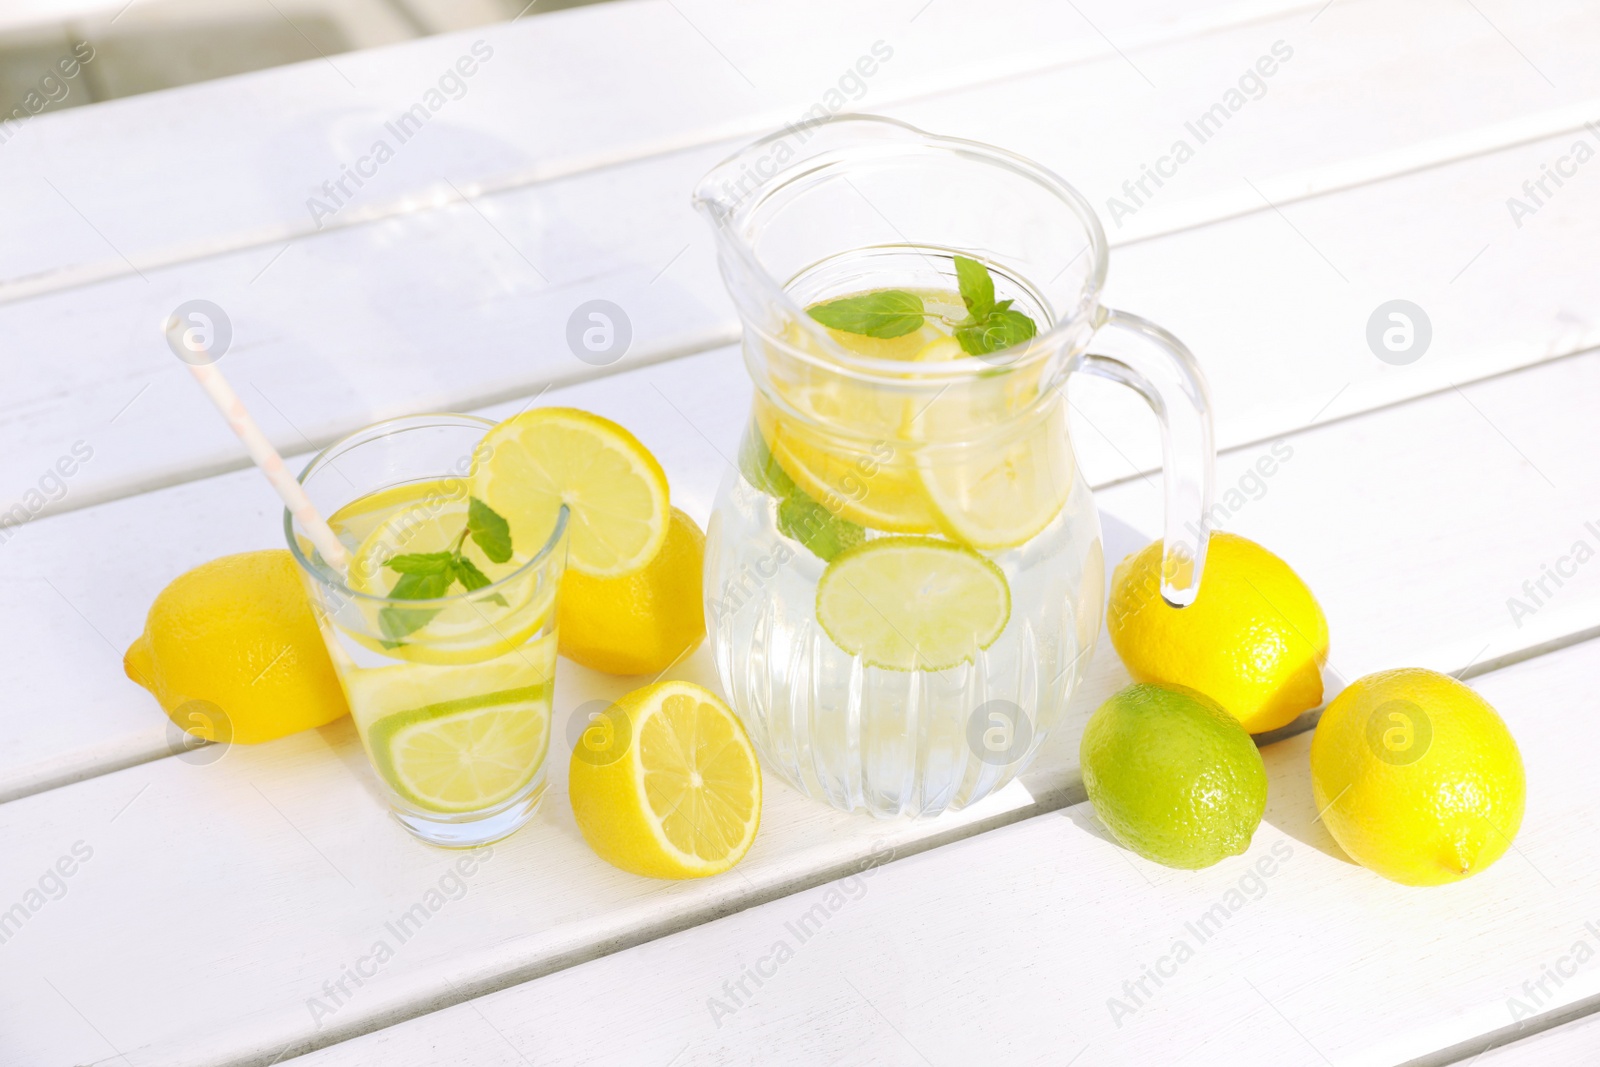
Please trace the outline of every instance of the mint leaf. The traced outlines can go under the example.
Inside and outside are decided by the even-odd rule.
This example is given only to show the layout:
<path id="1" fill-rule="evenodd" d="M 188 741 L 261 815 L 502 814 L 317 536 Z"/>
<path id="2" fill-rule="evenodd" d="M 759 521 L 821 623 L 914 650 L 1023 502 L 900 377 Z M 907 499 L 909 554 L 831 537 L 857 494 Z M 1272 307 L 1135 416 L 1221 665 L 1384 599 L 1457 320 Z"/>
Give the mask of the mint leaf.
<path id="1" fill-rule="evenodd" d="M 987 321 L 984 336 L 992 346 L 991 351 L 997 351 L 1027 342 L 1037 335 L 1037 326 L 1032 318 L 1021 312 L 1009 309 L 994 311 Z"/>
<path id="2" fill-rule="evenodd" d="M 444 571 L 425 573 L 403 573 L 389 592 L 388 598 L 398 600 L 436 599 L 446 595 L 453 580 L 448 568 Z"/>
<path id="3" fill-rule="evenodd" d="M 954 259 L 960 294 L 973 322 L 985 319 L 995 308 L 993 280 L 988 270 L 982 263 L 970 258 L 957 255 Z"/>
<path id="4" fill-rule="evenodd" d="M 454 578 L 458 580 L 465 590 L 469 592 L 486 587 L 493 582 L 469 559 L 463 556 L 454 561 Z"/>
<path id="5" fill-rule="evenodd" d="M 830 328 L 846 332 L 887 339 L 902 336 L 918 329 L 923 325 L 925 314 L 922 299 L 914 294 L 899 290 L 884 290 L 849 297 L 813 306 L 807 313 L 815 320 Z"/>
<path id="6" fill-rule="evenodd" d="M 759 491 L 782 500 L 790 495 L 795 489 L 794 483 L 773 456 L 758 426 L 752 420 L 741 443 L 738 465 L 741 473 L 747 482 Z"/>
<path id="7" fill-rule="evenodd" d="M 454 561 L 455 577 L 466 591 L 470 592 L 492 585 L 491 580 L 468 558 L 461 556 Z M 504 607 L 510 605 L 501 594 L 492 594 L 487 600 Z"/>
<path id="8" fill-rule="evenodd" d="M 491 508 L 476 497 L 471 497 L 469 501 L 468 522 L 468 531 L 475 542 L 492 563 L 506 563 L 512 556 L 512 543 L 508 522 Z"/>
<path id="9" fill-rule="evenodd" d="M 388 594 L 391 600 L 419 600 L 436 599 L 446 595 L 453 580 L 453 574 L 447 572 L 403 573 Z M 424 626 L 439 613 L 439 609 L 403 608 L 388 606 L 379 611 L 379 624 L 384 636 L 391 641 L 398 641 Z M 424 556 L 440 555 L 431 553 Z"/>
<path id="10" fill-rule="evenodd" d="M 454 554 L 448 552 L 436 552 L 434 553 L 404 554 L 392 557 L 383 565 L 405 575 L 447 574 Z"/>
<path id="11" fill-rule="evenodd" d="M 963 350 L 972 355 L 984 355 L 999 351 L 1027 341 L 1036 335 L 1037 329 L 1033 320 L 1024 313 L 1009 309 L 993 310 L 987 318 L 977 323 L 957 327 L 954 333 Z"/>
<path id="12" fill-rule="evenodd" d="M 865 530 L 860 526 L 835 515 L 797 487 L 790 496 L 779 504 L 777 511 L 777 529 L 784 535 L 798 541 L 824 562 L 831 562 L 838 554 L 865 541 Z"/>

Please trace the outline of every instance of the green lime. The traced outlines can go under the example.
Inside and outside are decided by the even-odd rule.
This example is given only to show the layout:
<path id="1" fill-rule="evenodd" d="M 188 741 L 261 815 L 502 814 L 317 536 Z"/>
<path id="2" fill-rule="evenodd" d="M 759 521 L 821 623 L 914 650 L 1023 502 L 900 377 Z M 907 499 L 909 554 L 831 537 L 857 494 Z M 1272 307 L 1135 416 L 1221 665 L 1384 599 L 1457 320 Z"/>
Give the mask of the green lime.
<path id="1" fill-rule="evenodd" d="M 425 809 L 442 812 L 482 811 L 509 800 L 534 777 L 543 761 L 550 731 L 551 686 L 547 683 L 424 706 L 380 719 L 368 730 L 368 744 L 380 774 L 403 796 Z"/>
<path id="2" fill-rule="evenodd" d="M 1196 691 L 1174 686 L 1139 684 L 1127 687 L 1103 703 L 1088 722 L 1080 746 L 1080 763 L 1088 797 L 1101 821 L 1118 842 L 1147 859 L 1173 868 L 1200 869 L 1246 850 L 1266 807 L 1267 779 L 1261 754 L 1242 725 L 1216 702 Z"/>

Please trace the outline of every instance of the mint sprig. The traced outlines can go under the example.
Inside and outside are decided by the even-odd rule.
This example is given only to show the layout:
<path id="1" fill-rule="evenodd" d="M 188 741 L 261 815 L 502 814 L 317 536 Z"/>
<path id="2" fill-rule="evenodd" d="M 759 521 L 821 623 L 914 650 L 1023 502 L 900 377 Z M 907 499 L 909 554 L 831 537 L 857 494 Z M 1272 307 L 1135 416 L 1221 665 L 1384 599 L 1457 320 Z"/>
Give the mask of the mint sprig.
<path id="1" fill-rule="evenodd" d="M 457 582 L 469 593 L 493 583 L 476 564 L 462 553 L 469 535 L 491 562 L 504 563 L 512 557 L 512 543 L 507 520 L 474 496 L 469 502 L 467 523 L 448 550 L 439 552 L 398 554 L 385 561 L 384 566 L 401 575 L 387 595 L 392 600 L 430 600 L 445 597 Z M 391 648 L 433 619 L 441 609 L 390 607 L 379 610 L 379 627 Z M 497 593 L 487 599 L 506 607 L 507 601 Z"/>
<path id="2" fill-rule="evenodd" d="M 1012 308 L 1013 300 L 1009 299 L 996 303 L 992 276 L 983 264 L 967 257 L 958 256 L 954 258 L 960 293 L 968 311 L 967 319 L 955 325 L 954 335 L 964 351 L 971 355 L 985 355 L 1026 342 L 1037 335 L 1037 326 L 1032 318 Z"/>
<path id="3" fill-rule="evenodd" d="M 960 294 L 967 311 L 966 317 L 958 321 L 945 320 L 964 352 L 971 355 L 987 355 L 1028 341 L 1037 335 L 1037 325 L 1031 317 L 1013 308 L 1013 299 L 996 302 L 993 278 L 986 266 L 973 258 L 958 255 L 953 258 Z M 884 339 L 899 337 L 919 329 L 930 314 L 919 296 L 903 290 L 890 289 L 860 294 L 816 305 L 808 310 L 811 317 L 831 329 Z"/>

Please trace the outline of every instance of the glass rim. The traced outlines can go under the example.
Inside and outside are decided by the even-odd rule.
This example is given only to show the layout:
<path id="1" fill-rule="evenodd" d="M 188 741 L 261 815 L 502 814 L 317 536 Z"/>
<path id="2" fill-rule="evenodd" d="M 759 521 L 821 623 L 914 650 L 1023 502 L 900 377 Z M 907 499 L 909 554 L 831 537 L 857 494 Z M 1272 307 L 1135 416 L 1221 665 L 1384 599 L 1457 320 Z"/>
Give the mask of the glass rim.
<path id="1" fill-rule="evenodd" d="M 342 597 L 381 605 L 430 606 L 448 606 L 474 597 L 491 595 L 515 580 L 522 578 L 533 568 L 546 564 L 564 538 L 570 521 L 570 509 L 564 502 L 559 508 L 554 528 L 537 553 L 514 571 L 480 588 L 436 598 L 416 599 L 398 599 L 351 589 L 345 581 L 315 567 L 303 552 L 295 533 L 295 520 L 291 511 L 285 507 L 283 525 L 289 550 L 302 572 Z M 345 434 L 316 453 L 296 478 L 301 485 L 326 461 L 330 463 L 336 453 L 375 431 L 412 428 L 419 429 L 440 425 L 479 425 L 486 431 L 499 424 L 493 420 L 472 414 L 441 412 L 429 412 L 394 417 L 378 421 Z M 457 475 L 464 481 L 468 475 Z"/>
<path id="2" fill-rule="evenodd" d="M 1066 346 L 1073 332 L 1093 324 L 1108 266 L 1108 242 L 1099 218 L 1086 198 L 1058 174 L 1031 159 L 984 142 L 932 134 L 907 122 L 882 116 L 845 113 L 808 123 L 808 129 L 846 126 L 875 127 L 892 130 L 903 146 L 935 149 L 993 164 L 1038 185 L 1059 199 L 1078 218 L 1088 240 L 1091 264 L 1071 311 L 1022 346 L 1013 346 L 1017 354 L 1002 361 L 984 358 L 976 368 L 967 367 L 964 360 L 908 364 L 904 361 L 855 354 L 830 341 L 829 358 L 809 357 L 818 364 L 872 378 L 887 378 L 905 382 L 958 380 L 1001 369 L 1017 370 L 1043 362 Z M 708 216 L 723 248 L 737 257 L 763 288 L 766 300 L 777 303 L 799 322 L 808 318 L 774 277 L 761 265 L 747 241 L 733 232 L 734 225 L 793 181 L 807 178 L 818 169 L 815 156 L 807 158 L 808 166 L 790 165 L 787 178 L 774 173 L 770 187 L 732 202 L 716 188 L 725 175 L 737 171 L 745 159 L 792 135 L 786 127 L 752 142 L 720 162 L 697 183 L 691 204 Z M 831 154 L 839 157 L 851 150 L 847 147 L 832 150 Z"/>

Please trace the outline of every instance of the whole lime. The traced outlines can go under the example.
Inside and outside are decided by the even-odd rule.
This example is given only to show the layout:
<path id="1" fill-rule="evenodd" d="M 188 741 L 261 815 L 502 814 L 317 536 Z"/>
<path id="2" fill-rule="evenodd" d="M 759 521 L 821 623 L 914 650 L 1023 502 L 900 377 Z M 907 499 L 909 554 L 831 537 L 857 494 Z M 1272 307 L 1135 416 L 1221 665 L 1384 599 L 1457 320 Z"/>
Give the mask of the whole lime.
<path id="1" fill-rule="evenodd" d="M 1203 693 L 1173 685 L 1135 684 L 1124 689 L 1103 703 L 1088 722 L 1080 746 L 1080 763 L 1089 801 L 1114 839 L 1146 859 L 1173 868 L 1200 869 L 1246 850 L 1264 812 L 1268 782 L 1259 750 L 1239 721 Z"/>

